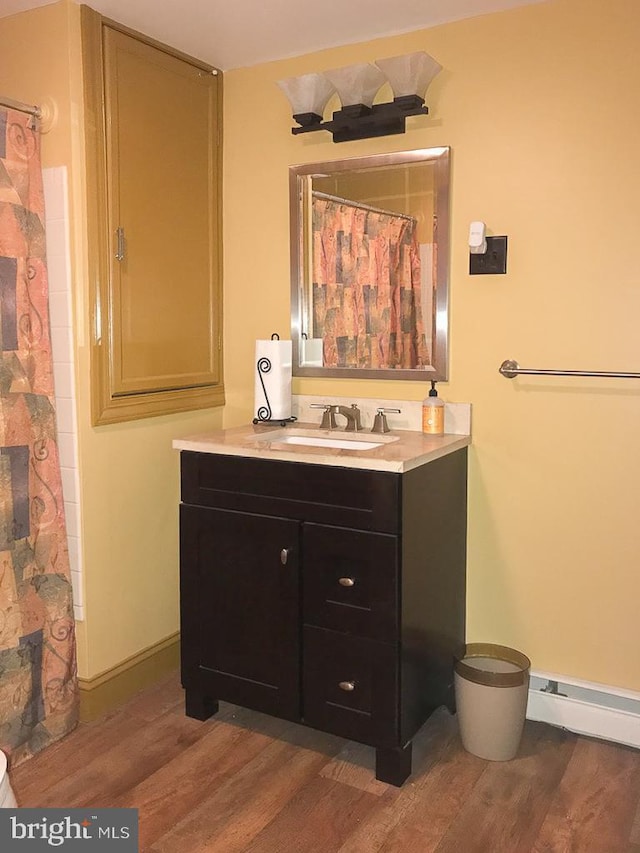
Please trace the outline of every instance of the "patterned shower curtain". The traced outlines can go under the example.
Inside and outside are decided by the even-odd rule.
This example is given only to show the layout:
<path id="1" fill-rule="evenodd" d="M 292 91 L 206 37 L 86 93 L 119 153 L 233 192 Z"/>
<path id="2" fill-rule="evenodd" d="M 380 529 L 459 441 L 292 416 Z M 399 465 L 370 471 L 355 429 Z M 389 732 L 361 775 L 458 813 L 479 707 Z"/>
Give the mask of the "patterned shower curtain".
<path id="1" fill-rule="evenodd" d="M 323 339 L 323 366 L 402 369 L 426 367 L 431 363 L 425 338 L 421 309 L 421 266 L 415 219 L 372 211 L 356 205 L 314 196 L 312 201 L 313 313 L 313 337 Z"/>
<path id="2" fill-rule="evenodd" d="M 77 720 L 77 695 L 74 620 L 53 396 L 52 362 L 48 308 L 48 289 L 45 253 L 44 207 L 38 131 L 32 129 L 29 115 L 0 108 L 0 629 L 0 746 L 17 764 L 73 728 Z"/>

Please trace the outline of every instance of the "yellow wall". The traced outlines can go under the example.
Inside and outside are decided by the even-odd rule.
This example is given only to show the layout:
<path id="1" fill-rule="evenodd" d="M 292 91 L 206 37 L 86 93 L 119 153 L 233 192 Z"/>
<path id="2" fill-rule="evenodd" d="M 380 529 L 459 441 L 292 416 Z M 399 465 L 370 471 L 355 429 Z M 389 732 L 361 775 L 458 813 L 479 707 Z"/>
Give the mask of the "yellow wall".
<path id="1" fill-rule="evenodd" d="M 85 621 L 78 624 L 79 676 L 89 679 L 173 634 L 178 628 L 178 529 L 179 475 L 177 451 L 170 449 L 173 437 L 221 425 L 221 410 L 183 414 L 99 428 L 90 426 L 89 330 L 85 219 L 83 211 L 85 189 L 82 129 L 82 88 L 80 54 L 79 6 L 70 0 L 0 20 L 0 94 L 35 104 L 52 97 L 60 113 L 57 125 L 42 138 L 42 166 L 67 166 L 70 177 L 72 256 L 77 365 L 76 370 L 85 585 Z"/>
<path id="2" fill-rule="evenodd" d="M 612 0 L 603 13 L 598 0 L 554 0 L 531 7 L 225 74 L 225 238 L 226 426 L 248 420 L 253 407 L 253 341 L 277 331 L 285 337 L 289 326 L 288 165 L 297 163 L 436 145 L 452 146 L 451 381 L 441 389 L 444 397 L 474 404 L 474 441 L 470 466 L 468 639 L 508 643 L 529 653 L 536 668 L 640 690 L 640 669 L 637 665 L 640 531 L 635 511 L 640 465 L 635 439 L 640 405 L 640 384 L 623 380 L 502 379 L 496 369 L 508 356 L 532 366 L 640 369 L 636 327 L 640 306 L 634 240 L 640 185 L 640 118 L 638 114 L 640 19 L 636 0 Z M 35 103 L 52 95 L 61 114 L 58 126 L 43 138 L 43 165 L 67 165 L 71 174 L 73 258 L 84 546 L 86 621 L 80 627 L 80 675 L 90 678 L 177 630 L 177 541 L 178 457 L 170 448 L 171 437 L 221 423 L 221 411 L 166 417 L 96 429 L 90 426 L 87 285 L 84 247 L 82 125 L 78 8 L 69 0 L 0 21 L 0 92 Z M 430 51 L 445 67 L 428 92 L 429 119 L 411 119 L 405 136 L 334 145 L 325 133 L 293 138 L 288 104 L 274 82 L 283 77 L 420 49 Z M 509 234 L 509 273 L 503 277 L 468 277 L 466 241 L 470 220 L 485 219 L 492 234 Z M 420 399 L 426 391 L 422 383 L 296 381 L 296 392 Z"/>
<path id="3" fill-rule="evenodd" d="M 69 164 L 69 152 L 71 148 L 70 84 L 68 55 L 69 47 L 68 18 L 65 4 L 60 4 L 0 19 L 0 94 L 31 104 L 41 104 L 45 101 L 53 101 L 57 106 L 58 118 L 42 146 L 42 167 Z"/>
<path id="4" fill-rule="evenodd" d="M 225 74 L 225 274 L 227 426 L 248 420 L 252 405 L 253 340 L 289 330 L 287 167 L 292 164 L 430 146 L 452 146 L 451 354 L 449 383 L 441 388 L 445 399 L 473 402 L 473 445 L 470 468 L 468 592 L 468 639 L 505 643 L 529 653 L 535 668 L 639 690 L 640 526 L 637 521 L 640 463 L 637 436 L 640 414 L 639 381 L 544 378 L 505 380 L 496 371 L 504 358 L 517 358 L 523 366 L 640 370 L 637 324 L 640 311 L 636 231 L 640 196 L 640 113 L 638 109 L 640 17 L 637 0 L 613 0 L 603 10 L 600 0 L 552 0 L 546 3 Z M 324 133 L 292 137 L 289 104 L 274 83 L 280 78 L 422 49 L 429 51 L 445 68 L 428 90 L 429 119 L 410 119 L 406 135 L 337 145 Z M 469 277 L 466 242 L 470 220 L 486 220 L 490 233 L 509 235 L 508 275 Z M 423 383 L 308 380 L 294 382 L 294 392 L 417 399 L 426 395 Z"/>

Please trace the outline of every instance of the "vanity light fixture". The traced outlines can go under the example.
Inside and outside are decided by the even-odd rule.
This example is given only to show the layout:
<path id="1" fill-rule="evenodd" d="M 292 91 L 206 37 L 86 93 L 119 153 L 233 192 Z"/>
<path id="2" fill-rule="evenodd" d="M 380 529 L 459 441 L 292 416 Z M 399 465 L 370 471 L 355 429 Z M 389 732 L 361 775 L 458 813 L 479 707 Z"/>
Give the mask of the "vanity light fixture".
<path id="1" fill-rule="evenodd" d="M 322 74 L 311 74 L 279 80 L 278 84 L 289 100 L 293 110 L 293 117 L 298 126 L 291 129 L 293 134 L 324 130 L 331 132 L 334 143 L 404 133 L 406 128 L 406 117 L 429 114 L 423 96 L 434 77 L 442 70 L 442 66 L 425 52 L 420 52 L 378 60 L 375 65 L 363 63 L 327 71 Z M 332 94 L 337 91 L 343 108 L 334 112 L 331 120 L 323 121 L 323 111 Z M 374 104 L 373 99 L 386 81 L 390 84 L 394 96 L 391 102 Z"/>

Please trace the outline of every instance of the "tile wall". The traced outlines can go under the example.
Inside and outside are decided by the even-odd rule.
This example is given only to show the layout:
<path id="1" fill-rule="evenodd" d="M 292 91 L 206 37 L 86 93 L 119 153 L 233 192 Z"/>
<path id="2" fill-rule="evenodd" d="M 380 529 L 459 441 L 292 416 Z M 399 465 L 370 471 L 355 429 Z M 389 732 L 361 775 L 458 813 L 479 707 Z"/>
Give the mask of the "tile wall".
<path id="1" fill-rule="evenodd" d="M 49 302 L 58 434 L 62 481 L 73 591 L 75 616 L 78 621 L 84 619 L 82 552 L 81 539 L 80 485 L 79 476 L 76 403 L 69 247 L 69 227 L 67 173 L 65 166 L 43 169 L 46 240 L 49 287 Z"/>

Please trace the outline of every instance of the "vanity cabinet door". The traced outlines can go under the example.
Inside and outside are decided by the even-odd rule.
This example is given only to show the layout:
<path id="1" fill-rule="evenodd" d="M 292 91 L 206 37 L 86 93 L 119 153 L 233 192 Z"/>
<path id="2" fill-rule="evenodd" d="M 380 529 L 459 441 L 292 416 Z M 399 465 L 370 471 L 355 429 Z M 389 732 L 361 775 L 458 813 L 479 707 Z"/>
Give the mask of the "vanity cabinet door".
<path id="1" fill-rule="evenodd" d="M 181 508 L 181 575 L 183 682 L 187 688 L 197 688 L 213 699 L 220 699 L 282 717 L 296 720 L 300 718 L 299 679 L 300 666 L 299 611 L 299 523 L 292 520 L 211 508 L 192 507 L 183 504 Z"/>

